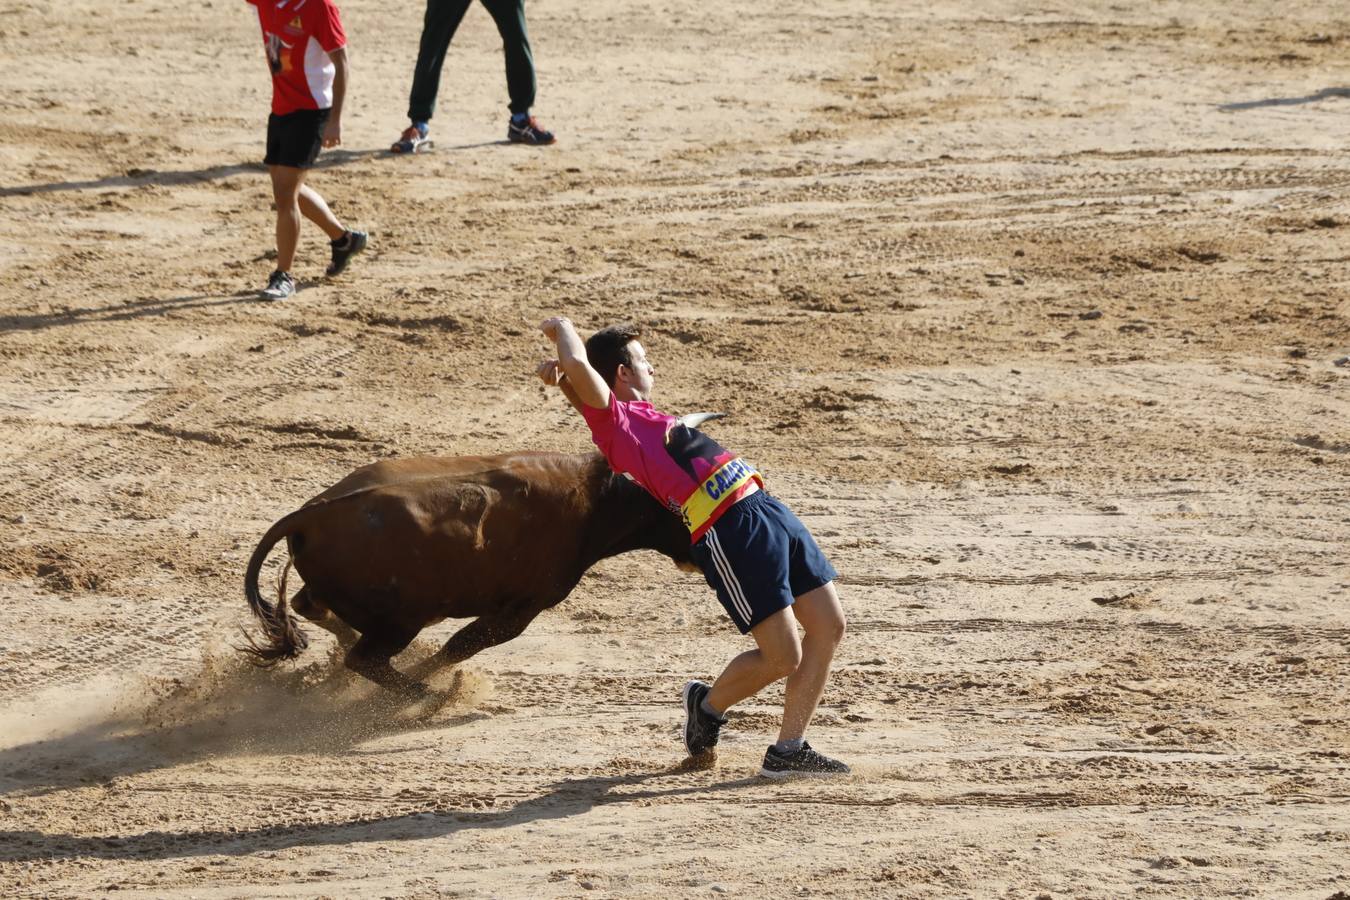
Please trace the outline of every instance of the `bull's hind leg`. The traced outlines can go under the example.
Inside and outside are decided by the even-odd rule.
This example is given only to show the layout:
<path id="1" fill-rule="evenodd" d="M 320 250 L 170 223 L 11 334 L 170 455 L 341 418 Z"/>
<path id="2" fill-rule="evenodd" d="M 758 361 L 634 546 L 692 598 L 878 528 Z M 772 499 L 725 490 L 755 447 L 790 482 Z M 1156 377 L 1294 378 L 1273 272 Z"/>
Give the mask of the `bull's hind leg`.
<path id="1" fill-rule="evenodd" d="M 424 696 L 428 690 L 426 684 L 399 671 L 392 666 L 390 659 L 408 646 L 417 634 L 417 630 L 402 631 L 385 629 L 381 631 L 372 630 L 363 633 L 347 653 L 344 662 L 347 668 L 404 698 L 415 699 Z"/>
<path id="2" fill-rule="evenodd" d="M 480 617 L 457 631 L 439 651 L 409 671 L 416 679 L 425 679 L 440 669 L 463 662 L 481 651 L 517 637 L 544 607 L 532 606 L 527 608 L 516 608 Z"/>
<path id="3" fill-rule="evenodd" d="M 293 610 L 308 621 L 332 633 L 336 638 L 340 647 L 344 649 L 350 648 L 359 638 L 359 634 L 339 618 L 327 607 L 315 599 L 307 586 L 301 588 L 292 598 L 290 605 Z"/>

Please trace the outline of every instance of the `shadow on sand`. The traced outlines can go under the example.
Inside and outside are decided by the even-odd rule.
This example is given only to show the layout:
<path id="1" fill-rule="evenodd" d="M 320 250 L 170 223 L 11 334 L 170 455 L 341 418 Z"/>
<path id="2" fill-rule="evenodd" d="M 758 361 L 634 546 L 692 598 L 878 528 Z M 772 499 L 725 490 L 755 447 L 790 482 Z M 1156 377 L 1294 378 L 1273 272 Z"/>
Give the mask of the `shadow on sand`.
<path id="1" fill-rule="evenodd" d="M 229 305 L 245 302 L 261 302 L 257 288 L 237 291 L 227 295 L 197 294 L 165 299 L 141 299 L 108 306 L 73 308 L 44 313 L 0 315 L 0 334 L 23 331 L 40 331 L 56 327 L 92 322 L 109 322 L 154 317 L 192 309 Z M 302 289 L 315 283 L 306 282 L 298 285 Z"/>
<path id="2" fill-rule="evenodd" d="M 0 188 L 0 198 L 52 193 L 137 187 L 145 185 L 156 185 L 169 187 L 208 182 L 247 173 L 264 174 L 267 168 L 260 161 L 212 166 L 188 170 L 161 170 L 133 168 L 120 175 L 88 180 L 40 183 Z M 358 150 L 332 149 L 323 152 L 313 168 L 321 170 L 341 166 L 368 159 L 390 159 L 402 157 L 387 150 Z M 432 153 L 463 151 L 493 146 L 511 145 L 509 141 L 501 140 L 454 145 L 437 144 Z"/>
<path id="3" fill-rule="evenodd" d="M 1236 102 L 1218 106 L 1219 111 L 1232 112 L 1262 108 L 1303 105 L 1333 98 L 1350 98 L 1350 88 L 1341 87 L 1339 88 L 1327 88 L 1305 96 L 1269 98 L 1259 100 Z"/>
<path id="4" fill-rule="evenodd" d="M 473 708 L 491 689 L 482 676 L 461 670 L 445 674 L 446 686 L 434 684 L 434 698 L 414 708 L 380 706 L 382 694 L 342 671 L 334 658 L 296 669 L 259 671 L 235 656 L 207 659 L 199 676 L 141 692 L 123 690 L 100 700 L 96 708 L 124 705 L 124 711 L 106 712 L 62 735 L 0 750 L 0 790 L 8 797 L 38 797 L 64 789 L 108 784 L 117 778 L 172 765 L 237 754 L 346 754 L 362 752 L 356 745 L 373 738 L 434 728 L 443 729 L 479 719 L 485 714 L 453 710 Z M 121 836 L 48 833 L 13 826 L 0 828 L 0 863 L 60 858 L 161 859 L 206 855 L 243 855 L 265 850 L 439 837 L 470 829 L 491 829 L 580 815 L 599 805 L 740 789 L 764 783 L 755 777 L 693 784 L 679 776 L 703 767 L 689 762 L 646 773 L 564 779 L 505 809 L 470 810 L 455 807 L 325 824 L 283 823 L 246 830 L 227 829 L 174 832 L 152 831 Z M 660 786 L 664 778 L 678 779 L 674 784 Z"/>
<path id="5" fill-rule="evenodd" d="M 0 188 L 0 197 L 21 196 L 50 193 L 136 187 L 147 185 L 156 185 L 169 187 L 208 182 L 246 173 L 266 173 L 266 167 L 260 162 L 249 162 L 213 166 L 189 170 L 161 170 L 133 168 L 120 175 L 89 180 L 41 183 Z M 372 150 L 347 150 L 338 149 L 325 152 L 315 164 L 314 169 L 324 169 L 345 165 L 382 154 Z"/>
<path id="6" fill-rule="evenodd" d="M 649 773 L 568 779 L 552 784 L 541 794 L 499 811 L 438 810 L 332 824 L 279 824 L 248 830 L 210 830 L 184 833 L 152 832 L 115 837 L 56 834 L 19 830 L 0 830 L 0 862 L 61 858 L 110 859 L 163 859 L 207 855 L 245 855 L 263 851 L 372 842 L 437 838 L 467 830 L 494 829 L 585 814 L 597 806 L 679 796 L 745 789 L 765 785 L 762 779 L 749 777 L 706 784 L 687 784 L 610 793 L 616 788 L 645 785 L 686 772 L 683 765 Z"/>

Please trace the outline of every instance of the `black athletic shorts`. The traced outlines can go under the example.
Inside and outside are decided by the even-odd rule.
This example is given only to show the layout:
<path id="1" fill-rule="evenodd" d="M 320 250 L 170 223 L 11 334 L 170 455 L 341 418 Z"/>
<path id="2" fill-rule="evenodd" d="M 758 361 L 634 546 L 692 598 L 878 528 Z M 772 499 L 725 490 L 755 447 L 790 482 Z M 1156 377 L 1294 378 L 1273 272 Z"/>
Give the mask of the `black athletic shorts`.
<path id="1" fill-rule="evenodd" d="M 323 131 L 330 114 L 330 109 L 300 110 L 284 115 L 269 114 L 264 165 L 276 165 L 306 169 L 313 166 L 322 148 Z"/>

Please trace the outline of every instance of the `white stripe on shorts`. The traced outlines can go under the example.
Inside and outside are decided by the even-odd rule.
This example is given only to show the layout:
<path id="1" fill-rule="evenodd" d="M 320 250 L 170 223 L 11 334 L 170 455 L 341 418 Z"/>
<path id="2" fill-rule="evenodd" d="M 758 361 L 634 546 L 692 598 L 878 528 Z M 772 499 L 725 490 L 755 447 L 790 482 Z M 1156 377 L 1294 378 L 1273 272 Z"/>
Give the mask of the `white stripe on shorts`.
<path id="1" fill-rule="evenodd" d="M 748 627 L 752 618 L 752 613 L 743 591 L 722 548 L 714 526 L 708 530 L 709 546 L 712 558 L 737 611 L 741 614 L 744 622 Z"/>

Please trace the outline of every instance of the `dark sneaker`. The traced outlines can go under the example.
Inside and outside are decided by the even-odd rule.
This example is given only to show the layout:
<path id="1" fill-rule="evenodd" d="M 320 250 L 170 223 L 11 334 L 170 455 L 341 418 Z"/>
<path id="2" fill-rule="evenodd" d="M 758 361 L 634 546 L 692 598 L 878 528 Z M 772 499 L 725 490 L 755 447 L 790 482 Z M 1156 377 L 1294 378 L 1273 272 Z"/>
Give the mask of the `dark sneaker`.
<path id="1" fill-rule="evenodd" d="M 333 277 L 344 271 L 351 257 L 363 251 L 368 243 L 368 234 L 361 231 L 348 231 L 343 238 L 330 242 L 332 260 L 326 271 L 327 277 Z"/>
<path id="2" fill-rule="evenodd" d="M 768 748 L 759 774 L 764 777 L 775 779 L 781 779 L 793 776 L 829 776 L 849 774 L 850 768 L 842 762 L 820 754 L 804 742 L 801 748 L 795 752 L 785 755 L 778 752 L 773 745 Z"/>
<path id="3" fill-rule="evenodd" d="M 277 269 L 271 274 L 267 287 L 259 292 L 259 296 L 263 299 L 274 301 L 284 300 L 292 296 L 296 291 L 296 286 L 293 277 L 288 273 Z"/>
<path id="4" fill-rule="evenodd" d="M 683 688 L 683 698 L 686 714 L 684 733 L 684 743 L 687 751 L 691 757 L 698 757 L 714 749 L 719 739 L 720 728 L 727 720 L 711 716 L 702 709 L 702 702 L 710 690 L 710 685 L 700 681 L 690 681 Z"/>
<path id="5" fill-rule="evenodd" d="M 428 138 L 429 128 L 425 123 L 416 123 L 411 125 L 403 131 L 399 139 L 391 145 L 391 152 L 401 154 L 409 154 L 431 149 L 434 143 Z"/>
<path id="6" fill-rule="evenodd" d="M 514 117 L 509 123 L 507 138 L 509 142 L 536 146 L 551 145 L 557 141 L 553 133 L 543 128 L 534 117 L 530 116 L 518 122 Z"/>

